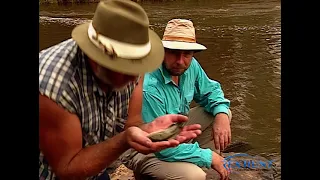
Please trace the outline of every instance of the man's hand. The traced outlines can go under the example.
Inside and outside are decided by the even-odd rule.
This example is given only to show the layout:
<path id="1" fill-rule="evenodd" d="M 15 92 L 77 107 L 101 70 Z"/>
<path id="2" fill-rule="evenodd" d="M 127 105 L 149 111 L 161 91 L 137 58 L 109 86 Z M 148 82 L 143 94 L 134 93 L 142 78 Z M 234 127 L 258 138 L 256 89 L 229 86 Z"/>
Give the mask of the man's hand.
<path id="1" fill-rule="evenodd" d="M 136 150 L 141 153 L 146 154 L 160 151 L 167 148 L 174 147 L 178 145 L 183 142 L 189 141 L 189 140 L 197 137 L 201 132 L 201 126 L 198 124 L 189 125 L 184 127 L 176 138 L 177 139 L 171 139 L 167 141 L 156 142 L 152 142 L 147 136 L 151 133 L 157 131 L 165 129 L 173 123 L 178 122 L 185 122 L 189 119 L 186 116 L 173 114 L 167 114 L 169 115 L 164 115 L 157 118 L 150 123 L 144 125 L 140 128 L 136 127 L 131 127 L 126 130 L 126 137 L 129 145 Z"/>
<path id="2" fill-rule="evenodd" d="M 215 170 L 220 174 L 220 180 L 227 180 L 229 176 L 230 172 L 230 170 L 225 168 L 224 163 L 224 158 L 222 157 L 218 154 L 213 151 L 212 154 L 212 163 L 211 167 Z"/>
<path id="3" fill-rule="evenodd" d="M 169 127 L 173 123 L 177 123 L 181 122 L 182 123 L 188 121 L 188 117 L 183 115 L 175 114 L 169 114 L 161 116 L 160 116 L 150 123 L 146 124 L 145 129 L 146 132 L 151 133 L 157 131 L 163 130 Z M 201 134 L 201 125 L 199 124 L 191 124 L 193 125 L 188 125 L 183 127 L 180 132 L 176 137 L 175 140 L 176 140 L 180 143 L 187 142 L 192 139 L 196 138 L 197 136 Z"/>
<path id="4" fill-rule="evenodd" d="M 212 134 L 214 141 L 215 145 L 215 149 L 221 152 L 222 151 L 227 147 L 227 145 L 231 143 L 231 134 L 230 121 L 228 115 L 223 113 L 216 114 L 213 126 Z"/>

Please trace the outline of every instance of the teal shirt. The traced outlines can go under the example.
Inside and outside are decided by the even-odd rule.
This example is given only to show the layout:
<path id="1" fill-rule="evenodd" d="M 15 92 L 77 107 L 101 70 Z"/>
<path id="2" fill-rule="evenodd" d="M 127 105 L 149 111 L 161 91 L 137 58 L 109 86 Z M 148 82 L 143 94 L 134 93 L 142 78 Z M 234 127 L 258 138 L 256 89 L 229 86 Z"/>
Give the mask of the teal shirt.
<path id="1" fill-rule="evenodd" d="M 219 82 L 209 79 L 205 72 L 195 58 L 192 58 L 190 66 L 179 78 L 179 87 L 172 81 L 171 77 L 167 71 L 161 67 L 154 71 L 145 75 L 143 89 L 143 98 L 142 117 L 145 122 L 150 122 L 160 116 L 167 114 L 188 113 L 190 109 L 190 104 L 193 100 L 214 116 L 219 113 L 229 114 L 230 101 L 225 98 Z M 174 162 L 181 161 L 193 163 L 201 167 L 205 167 L 210 168 L 212 160 L 212 151 L 209 149 L 204 149 L 200 148 L 197 142 L 193 144 L 183 143 L 176 147 L 163 150 L 154 154 L 160 159 L 164 161 Z"/>

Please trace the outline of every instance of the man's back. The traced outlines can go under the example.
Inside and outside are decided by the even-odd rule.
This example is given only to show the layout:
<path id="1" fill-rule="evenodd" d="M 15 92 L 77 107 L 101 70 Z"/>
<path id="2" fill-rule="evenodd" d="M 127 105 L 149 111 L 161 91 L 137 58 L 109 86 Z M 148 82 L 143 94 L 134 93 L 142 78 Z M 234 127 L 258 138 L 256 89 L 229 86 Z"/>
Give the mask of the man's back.
<path id="1" fill-rule="evenodd" d="M 107 94 L 100 89 L 87 62 L 86 57 L 73 40 L 69 39 L 50 48 L 44 50 L 39 53 L 39 93 L 47 97 L 55 102 L 66 110 L 73 114 L 76 114 L 81 122 L 83 137 L 83 145 L 84 147 L 96 144 L 107 139 L 120 131 L 124 128 L 125 120 L 128 114 L 128 106 L 130 97 L 135 85 L 134 83 L 131 83 L 121 91 L 114 92 Z M 40 165 L 39 176 L 48 179 L 55 178 L 51 171 L 42 153 L 40 153 L 39 161 Z"/>

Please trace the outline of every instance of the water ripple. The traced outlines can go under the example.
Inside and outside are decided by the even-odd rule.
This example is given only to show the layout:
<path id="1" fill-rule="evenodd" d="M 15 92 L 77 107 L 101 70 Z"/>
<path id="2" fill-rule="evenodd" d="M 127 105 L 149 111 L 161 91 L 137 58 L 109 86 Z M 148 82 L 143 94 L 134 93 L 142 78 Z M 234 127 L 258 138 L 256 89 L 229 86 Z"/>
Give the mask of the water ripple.
<path id="1" fill-rule="evenodd" d="M 56 18 L 45 16 L 40 16 L 39 19 L 39 23 L 44 25 L 54 23 L 52 24 L 57 24 L 57 23 L 62 25 L 69 26 L 73 26 L 85 23 L 90 21 L 90 19 L 80 18 Z"/>

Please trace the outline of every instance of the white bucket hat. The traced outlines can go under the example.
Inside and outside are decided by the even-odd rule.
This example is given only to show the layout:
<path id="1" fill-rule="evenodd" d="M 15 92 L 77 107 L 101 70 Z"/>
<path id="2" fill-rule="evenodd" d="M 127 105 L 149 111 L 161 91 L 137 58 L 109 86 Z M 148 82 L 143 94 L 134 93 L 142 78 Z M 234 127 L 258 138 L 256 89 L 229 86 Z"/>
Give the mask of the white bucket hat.
<path id="1" fill-rule="evenodd" d="M 173 19 L 168 22 L 163 35 L 162 42 L 164 47 L 169 49 L 188 50 L 202 51 L 207 49 L 205 46 L 200 44 L 196 42 L 195 29 L 193 25 L 192 21 L 184 19 Z"/>

